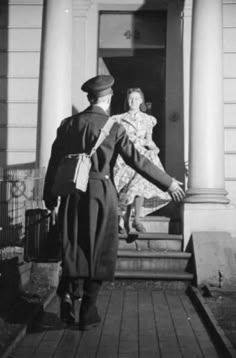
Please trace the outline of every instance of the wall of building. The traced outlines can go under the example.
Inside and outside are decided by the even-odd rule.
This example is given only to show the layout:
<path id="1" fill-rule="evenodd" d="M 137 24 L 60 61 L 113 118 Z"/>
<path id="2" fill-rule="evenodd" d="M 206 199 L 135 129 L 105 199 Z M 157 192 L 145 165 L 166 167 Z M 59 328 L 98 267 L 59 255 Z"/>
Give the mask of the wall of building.
<path id="1" fill-rule="evenodd" d="M 41 36 L 43 0 L 1 0 L 0 5 L 0 166 L 13 165 L 35 162 L 38 101 L 38 88 Z M 177 31 L 170 31 L 166 34 L 169 45 L 167 50 L 169 71 L 167 74 L 166 123 L 167 170 L 180 177 L 184 171 L 183 163 L 188 161 L 188 120 L 189 68 L 191 41 L 191 15 L 192 1 L 166 1 L 149 1 L 150 6 L 162 9 L 168 7 L 168 20 L 172 30 L 174 26 Z M 136 10 L 145 4 L 145 0 L 115 1 L 102 0 L 104 1 L 73 0 L 73 28 L 72 101 L 74 111 L 82 110 L 88 103 L 85 96 L 80 90 L 81 84 L 89 77 L 97 73 L 98 10 L 106 10 Z M 226 186 L 231 202 L 236 203 L 236 0 L 222 0 L 223 9 L 224 79 L 225 178 Z M 177 47 L 182 35 L 179 31 L 183 24 L 183 58 Z M 181 4 L 185 3 L 185 8 L 182 25 L 180 24 Z M 182 83 L 181 61 L 183 61 L 183 68 L 184 74 Z M 184 100 L 179 87 L 183 85 L 184 91 Z M 184 152 L 184 159 L 178 152 Z M 184 101 L 184 109 L 181 108 Z M 184 130 L 184 140 L 182 134 Z"/>
<path id="2" fill-rule="evenodd" d="M 38 87 L 40 55 L 42 16 L 42 1 L 33 0 L 29 1 L 21 1 L 1 1 L 0 6 L 0 166 L 16 165 L 35 161 L 38 99 Z"/>
<path id="3" fill-rule="evenodd" d="M 1 2 L 0 21 L 0 55 L 2 59 L 0 67 L 0 83 L 2 89 L 0 95 L 0 123 L 1 129 L 0 140 L 0 166 L 11 165 L 17 165 L 35 162 L 38 100 L 38 89 L 42 17 L 43 0 L 6 0 Z M 99 11 L 103 10 L 110 11 L 134 11 L 146 7 L 146 0 L 119 0 L 107 1 L 73 0 L 73 25 L 72 96 L 73 112 L 82 111 L 88 104 L 86 95 L 79 89 L 85 80 L 97 73 L 97 58 L 99 15 Z M 181 40 L 181 23 L 178 2 L 158 0 L 160 1 L 149 1 L 149 8 L 156 10 L 168 9 L 167 57 L 166 88 L 166 149 L 166 170 L 180 179 L 183 174 L 183 125 L 181 80 L 182 74 L 180 70 L 182 58 L 181 51 L 178 45 Z M 175 57 L 174 66 L 171 59 Z M 174 25 L 175 31 L 171 30 Z"/>
<path id="4" fill-rule="evenodd" d="M 223 28 L 224 74 L 224 126 L 225 148 L 225 178 L 226 188 L 229 193 L 230 201 L 236 204 L 236 0 L 223 0 Z"/>

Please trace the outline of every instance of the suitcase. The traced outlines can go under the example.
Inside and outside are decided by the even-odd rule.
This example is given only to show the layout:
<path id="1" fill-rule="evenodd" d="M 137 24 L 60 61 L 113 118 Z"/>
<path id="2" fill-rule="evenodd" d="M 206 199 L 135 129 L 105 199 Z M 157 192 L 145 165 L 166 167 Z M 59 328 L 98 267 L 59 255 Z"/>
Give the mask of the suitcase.
<path id="1" fill-rule="evenodd" d="M 59 236 L 58 231 L 56 226 L 52 226 L 51 219 L 51 214 L 45 209 L 36 208 L 38 209 L 32 209 L 26 210 L 25 217 L 25 234 L 24 257 L 25 261 L 38 261 L 42 262 L 53 261 L 58 258 L 58 254 Z"/>

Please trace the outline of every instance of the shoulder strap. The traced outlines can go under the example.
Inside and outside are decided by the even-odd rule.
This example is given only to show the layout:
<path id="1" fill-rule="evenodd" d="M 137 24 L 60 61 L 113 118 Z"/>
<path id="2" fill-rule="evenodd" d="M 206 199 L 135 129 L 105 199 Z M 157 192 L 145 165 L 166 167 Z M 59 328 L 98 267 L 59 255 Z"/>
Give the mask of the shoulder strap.
<path id="1" fill-rule="evenodd" d="M 95 153 L 97 149 L 108 135 L 109 135 L 111 129 L 115 121 L 113 118 L 109 117 L 109 118 L 102 129 L 101 128 L 100 133 L 98 138 L 96 142 L 89 155 L 90 157 Z"/>

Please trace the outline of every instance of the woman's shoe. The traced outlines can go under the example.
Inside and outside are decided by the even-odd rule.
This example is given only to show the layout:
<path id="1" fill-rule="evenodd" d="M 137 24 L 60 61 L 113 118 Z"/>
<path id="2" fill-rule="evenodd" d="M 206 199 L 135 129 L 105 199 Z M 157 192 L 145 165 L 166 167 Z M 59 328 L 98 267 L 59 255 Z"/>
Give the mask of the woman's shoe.
<path id="1" fill-rule="evenodd" d="M 146 230 L 142 223 L 134 220 L 132 224 L 132 226 L 137 232 L 141 232 L 142 233 L 146 232 Z"/>

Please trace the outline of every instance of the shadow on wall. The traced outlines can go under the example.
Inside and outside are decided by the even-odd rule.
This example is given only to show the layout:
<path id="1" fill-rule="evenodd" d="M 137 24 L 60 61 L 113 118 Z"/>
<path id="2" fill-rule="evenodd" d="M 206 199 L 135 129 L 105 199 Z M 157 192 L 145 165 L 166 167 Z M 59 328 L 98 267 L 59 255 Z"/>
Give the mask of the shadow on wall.
<path id="1" fill-rule="evenodd" d="M 75 106 L 72 106 L 72 115 L 74 115 L 80 112 Z"/>

